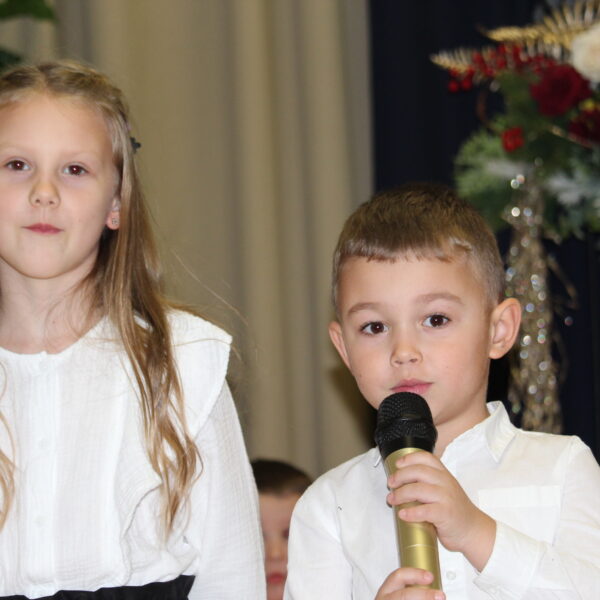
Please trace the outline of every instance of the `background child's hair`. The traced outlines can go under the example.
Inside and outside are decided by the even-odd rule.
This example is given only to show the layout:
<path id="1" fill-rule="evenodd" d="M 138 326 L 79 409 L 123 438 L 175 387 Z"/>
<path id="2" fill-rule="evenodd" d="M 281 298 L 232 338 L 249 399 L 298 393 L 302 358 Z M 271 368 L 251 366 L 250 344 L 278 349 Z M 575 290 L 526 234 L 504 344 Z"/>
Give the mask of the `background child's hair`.
<path id="1" fill-rule="evenodd" d="M 378 261 L 393 261 L 401 255 L 413 255 L 416 259 L 435 258 L 444 261 L 451 261 L 459 254 L 466 255 L 473 264 L 492 306 L 500 300 L 504 292 L 505 278 L 503 265 L 494 235 L 482 217 L 472 205 L 458 197 L 452 189 L 441 184 L 425 183 L 410 183 L 396 188 L 378 193 L 370 200 L 362 204 L 346 221 L 334 253 L 332 279 L 332 300 L 337 311 L 337 295 L 340 273 L 345 261 L 353 257 L 361 257 Z"/>
<path id="2" fill-rule="evenodd" d="M 164 533 L 171 531 L 175 516 L 187 497 L 199 463 L 198 451 L 187 431 L 181 389 L 173 357 L 167 313 L 171 304 L 162 296 L 161 275 L 158 257 L 135 162 L 127 106 L 121 91 L 96 70 L 73 61 L 58 61 L 32 66 L 19 66 L 0 75 L 0 108 L 22 100 L 35 93 L 81 101 L 102 115 L 111 139 L 114 163 L 119 176 L 120 226 L 118 230 L 105 229 L 101 238 L 98 256 L 94 268 L 76 291 L 84 291 L 90 302 L 89 319 L 99 312 L 108 316 L 118 330 L 138 384 L 148 456 L 154 469 L 161 476 L 164 504 L 163 517 Z M 0 484 L 4 493 L 0 525 L 4 523 L 12 497 L 13 481 L 13 466 L 5 454 L 0 454 Z"/>
<path id="3" fill-rule="evenodd" d="M 282 461 L 262 459 L 255 459 L 251 464 L 259 493 L 278 495 L 284 495 L 292 493 L 300 495 L 307 489 L 312 482 L 311 478 L 304 472 L 290 464 Z"/>

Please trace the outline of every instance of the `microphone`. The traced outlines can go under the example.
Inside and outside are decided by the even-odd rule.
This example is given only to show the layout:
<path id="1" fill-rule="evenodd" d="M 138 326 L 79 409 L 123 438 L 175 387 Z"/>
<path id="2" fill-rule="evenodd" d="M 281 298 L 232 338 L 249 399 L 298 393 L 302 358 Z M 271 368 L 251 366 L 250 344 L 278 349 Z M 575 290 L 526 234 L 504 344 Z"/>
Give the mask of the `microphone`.
<path id="1" fill-rule="evenodd" d="M 389 396 L 383 400 L 378 410 L 376 428 L 374 437 L 384 462 L 386 472 L 388 476 L 397 470 L 395 463 L 399 458 L 407 454 L 419 451 L 433 452 L 437 436 L 430 409 L 425 400 L 419 395 L 408 392 L 400 392 Z M 400 563 L 401 567 L 415 567 L 430 571 L 433 575 L 432 583 L 425 586 L 412 586 L 422 588 L 441 589 L 441 580 L 436 532 L 433 524 L 426 522 L 411 523 L 400 520 L 397 511 L 398 507 L 394 507 L 394 516 Z M 401 505 L 405 507 L 417 505 L 417 501 Z"/>

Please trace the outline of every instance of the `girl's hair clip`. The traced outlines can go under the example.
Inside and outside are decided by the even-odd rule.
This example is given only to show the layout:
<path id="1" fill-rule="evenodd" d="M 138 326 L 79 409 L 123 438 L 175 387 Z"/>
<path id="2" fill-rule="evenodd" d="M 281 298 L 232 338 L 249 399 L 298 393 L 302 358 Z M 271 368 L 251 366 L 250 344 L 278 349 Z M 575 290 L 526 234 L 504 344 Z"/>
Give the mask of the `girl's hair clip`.
<path id="1" fill-rule="evenodd" d="M 131 136 L 130 135 L 130 139 L 132 147 L 134 153 L 136 153 L 139 148 L 141 147 L 141 143 L 137 141 L 135 137 Z"/>

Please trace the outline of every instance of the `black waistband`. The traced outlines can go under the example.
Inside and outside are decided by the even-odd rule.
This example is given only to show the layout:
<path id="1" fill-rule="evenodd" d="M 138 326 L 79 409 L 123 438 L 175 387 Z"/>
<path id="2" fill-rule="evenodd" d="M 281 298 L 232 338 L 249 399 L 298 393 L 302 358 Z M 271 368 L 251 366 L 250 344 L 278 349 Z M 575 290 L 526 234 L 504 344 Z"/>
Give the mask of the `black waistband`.
<path id="1" fill-rule="evenodd" d="M 141 586 L 131 586 L 107 588 L 101 588 L 93 592 L 72 590 L 68 591 L 60 591 L 51 596 L 40 598 L 35 600 L 187 600 L 195 576 L 180 575 L 177 579 L 169 582 L 160 582 L 152 583 Z M 0 597 L 0 600 L 30 600 L 25 596 L 19 595 Z"/>

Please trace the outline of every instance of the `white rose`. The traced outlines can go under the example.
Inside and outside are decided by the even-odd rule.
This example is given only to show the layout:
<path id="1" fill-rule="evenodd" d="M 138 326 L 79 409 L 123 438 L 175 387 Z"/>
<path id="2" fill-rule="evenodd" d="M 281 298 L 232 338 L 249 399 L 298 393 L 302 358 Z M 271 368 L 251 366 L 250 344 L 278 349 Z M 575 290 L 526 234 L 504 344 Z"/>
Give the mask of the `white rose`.
<path id="1" fill-rule="evenodd" d="M 580 34 L 573 39 L 571 47 L 572 54 L 571 59 L 572 65 L 586 78 L 595 83 L 600 82 L 600 24 L 599 24 Z"/>

